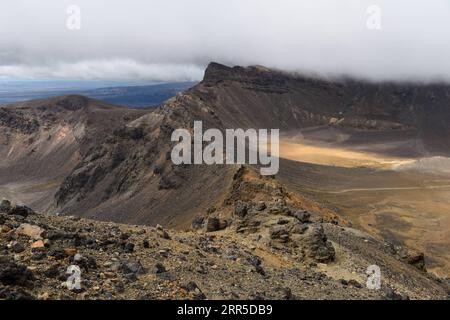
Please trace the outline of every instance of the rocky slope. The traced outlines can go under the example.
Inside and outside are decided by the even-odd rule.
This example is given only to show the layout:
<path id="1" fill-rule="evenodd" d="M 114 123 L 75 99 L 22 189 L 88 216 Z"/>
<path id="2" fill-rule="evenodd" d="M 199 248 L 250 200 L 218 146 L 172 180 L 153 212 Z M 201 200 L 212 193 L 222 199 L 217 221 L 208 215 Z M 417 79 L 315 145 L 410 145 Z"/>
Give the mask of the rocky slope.
<path id="1" fill-rule="evenodd" d="M 205 72 L 205 79 L 195 87 L 178 95 L 156 110 L 132 110 L 77 96 L 69 96 L 0 107 L 0 130 L 2 134 L 0 149 L 0 196 L 50 215 L 31 214 L 26 208 L 3 203 L 0 221 L 2 226 L 1 246 L 0 297 L 77 298 L 272 298 L 403 298 L 421 299 L 449 298 L 446 282 L 426 273 L 423 254 L 390 244 L 353 229 L 333 211 L 310 199 L 294 187 L 299 176 L 292 176 L 293 170 L 282 173 L 294 182 L 282 186 L 277 178 L 261 178 L 249 167 L 217 165 L 175 166 L 170 159 L 170 136 L 175 128 L 192 129 L 194 120 L 202 120 L 204 128 L 281 128 L 282 133 L 307 127 L 325 125 L 339 130 L 343 128 L 356 136 L 381 133 L 388 140 L 394 134 L 414 136 L 420 142 L 408 151 L 423 154 L 445 154 L 448 111 L 449 88 L 442 85 L 380 85 L 352 81 L 332 82 L 289 75 L 260 67 L 232 68 L 212 63 Z M 82 292 L 72 292 L 61 286 L 67 267 L 72 264 L 81 265 L 84 283 Z M 367 267 L 375 264 L 382 269 L 383 290 L 373 291 L 364 288 Z M 178 231 L 130 225 L 158 225 Z M 30 230 L 40 235 L 26 236 Z"/>
<path id="2" fill-rule="evenodd" d="M 280 128 L 282 133 L 314 126 L 325 125 L 339 129 L 344 128 L 351 141 L 362 136 L 373 140 L 392 141 L 394 136 L 415 138 L 415 142 L 407 146 L 404 152 L 416 155 L 433 155 L 446 154 L 448 149 L 447 133 L 450 114 L 448 110 L 449 87 L 444 85 L 373 84 L 349 80 L 334 82 L 291 75 L 261 67 L 228 67 L 212 62 L 206 70 L 204 80 L 193 88 L 176 96 L 154 111 L 133 110 L 113 106 L 78 96 L 70 96 L 6 106 L 0 109 L 0 130 L 3 134 L 0 154 L 3 159 L 0 165 L 0 192 L 6 198 L 25 203 L 45 212 L 69 214 L 125 223 L 163 224 L 171 227 L 186 228 L 194 216 L 221 201 L 231 182 L 234 168 L 227 166 L 174 166 L 169 159 L 171 132 L 177 128 L 192 128 L 193 120 L 202 120 L 205 128 Z"/>
<path id="3" fill-rule="evenodd" d="M 24 202 L 40 210 L 46 211 L 53 205 L 55 192 L 64 179 L 83 158 L 100 144 L 104 137 L 112 134 L 114 129 L 146 113 L 142 111 L 109 105 L 103 102 L 79 96 L 66 96 L 54 98 L 14 104 L 0 108 L 0 182 L 0 191 L 3 197 Z"/>
<path id="4" fill-rule="evenodd" d="M 310 202 L 286 191 L 273 179 L 261 179 L 252 169 L 241 167 L 234 175 L 231 190 L 222 208 L 211 209 L 209 215 L 196 218 L 190 232 L 182 232 L 156 227 L 136 226 L 102 222 L 69 216 L 54 216 L 37 214 L 27 207 L 13 205 L 6 200 L 0 204 L 0 299 L 449 299 L 449 284 L 427 273 L 422 263 L 423 257 L 382 242 L 349 227 L 330 212 L 317 212 Z M 367 267 L 374 264 L 381 268 L 381 290 L 366 289 Z M 74 265 L 81 269 L 81 288 L 72 290 L 67 285 L 67 268 Z"/>

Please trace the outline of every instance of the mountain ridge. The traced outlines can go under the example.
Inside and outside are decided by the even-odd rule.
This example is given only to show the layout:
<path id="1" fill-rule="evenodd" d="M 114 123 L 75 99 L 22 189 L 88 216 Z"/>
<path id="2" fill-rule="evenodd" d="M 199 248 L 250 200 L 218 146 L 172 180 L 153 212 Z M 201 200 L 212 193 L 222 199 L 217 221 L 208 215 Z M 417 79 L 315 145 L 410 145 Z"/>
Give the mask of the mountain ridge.
<path id="1" fill-rule="evenodd" d="M 446 112 L 440 115 L 440 126 L 432 122 L 437 116 L 430 111 L 447 111 L 449 88 L 440 86 L 427 88 L 382 86 L 370 84 L 338 83 L 293 77 L 261 67 L 228 67 L 210 63 L 203 81 L 186 91 L 178 94 L 154 110 L 130 109 L 75 95 L 8 105 L 0 108 L 0 129 L 3 139 L 0 144 L 0 195 L 17 203 L 22 203 L 48 215 L 17 218 L 15 212 L 24 212 L 21 206 L 3 206 L 7 208 L 0 218 L 6 247 L 16 241 L 23 246 L 18 227 L 22 223 L 42 225 L 44 229 L 62 229 L 68 232 L 67 219 L 80 222 L 79 227 L 91 233 L 84 223 L 94 225 L 99 238 L 106 238 L 116 228 L 126 228 L 121 225 L 162 225 L 178 238 L 203 247 L 203 239 L 211 234 L 226 239 L 226 246 L 210 250 L 228 251 L 237 243 L 249 243 L 259 258 L 251 264 L 258 278 L 268 265 L 288 283 L 298 278 L 284 272 L 277 261 L 286 255 L 295 268 L 299 267 L 313 273 L 313 282 L 327 289 L 346 287 L 352 278 L 358 285 L 350 290 L 353 297 L 387 298 L 448 298 L 445 281 L 426 272 L 427 255 L 387 241 L 378 234 L 371 236 L 352 227 L 353 223 L 337 208 L 331 206 L 302 185 L 304 179 L 307 186 L 317 180 L 327 186 L 326 178 L 374 173 L 370 169 L 344 170 L 330 166 L 317 166 L 282 160 L 279 174 L 273 177 L 261 177 L 251 165 L 175 166 L 169 158 L 174 142 L 170 142 L 173 129 L 184 128 L 192 132 L 194 121 L 202 121 L 204 128 L 280 128 L 282 136 L 294 133 L 306 135 L 305 127 L 330 132 L 331 141 L 344 132 L 349 143 L 372 137 L 373 141 L 407 139 L 404 153 L 418 156 L 432 153 L 445 154 L 446 140 L 441 138 L 449 128 L 445 126 Z M 388 273 L 389 290 L 370 293 L 361 287 L 366 268 L 375 263 Z M 202 279 L 206 297 L 214 297 L 217 293 L 212 283 Z M 112 245 L 111 250 L 130 250 L 120 241 Z M 295 295 L 302 296 L 304 282 L 300 282 L 300 288 L 292 284 Z M 92 255 L 90 243 L 80 249 L 82 253 Z M 6 261 L 0 261 L 11 270 L 21 267 Z M 246 257 L 247 248 L 238 246 L 238 251 Z M 162 241 L 176 251 L 176 243 Z M 64 240 L 60 245 L 72 247 L 72 242 Z M 169 241 L 159 226 L 156 232 Z M 178 255 L 169 267 L 182 272 L 175 267 Z M 89 219 L 108 221 L 109 225 L 96 222 Z M 190 270 L 182 276 L 196 277 Z M 312 296 L 324 298 L 328 291 Z M 154 263 L 143 258 L 147 268 Z M 353 272 L 358 274 L 358 281 L 348 274 Z M 323 273 L 332 279 L 322 282 Z M 190 230 L 193 234 L 182 234 L 180 230 Z M 244 290 L 242 294 L 249 296 L 253 293 Z M 70 257 L 65 257 L 64 263 L 72 261 Z M 134 244 L 145 240 L 137 237 Z M 399 274 L 409 274 L 407 280 Z M 140 234 L 154 231 L 139 230 Z M 27 250 L 23 261 L 28 262 Z M 88 296 L 97 295 L 89 290 Z"/>
<path id="2" fill-rule="evenodd" d="M 144 186 L 151 186 L 147 194 L 160 194 L 166 190 L 170 193 L 198 174 L 193 172 L 223 172 L 224 176 L 221 189 L 231 181 L 232 169 L 218 166 L 214 169 L 206 167 L 194 168 L 174 167 L 167 158 L 171 131 L 177 128 L 192 128 L 193 120 L 202 120 L 205 128 L 280 128 L 283 132 L 314 126 L 326 126 L 346 129 L 356 136 L 361 132 L 369 131 L 415 136 L 423 141 L 424 149 L 415 149 L 407 152 L 428 154 L 434 152 L 445 155 L 446 140 L 434 138 L 443 134 L 435 130 L 439 125 L 434 124 L 432 134 L 428 118 L 429 112 L 424 116 L 426 127 L 415 125 L 414 117 L 423 116 L 423 111 L 413 112 L 414 118 L 408 114 L 411 106 L 402 111 L 398 96 L 418 89 L 414 87 L 389 88 L 386 95 L 377 100 L 375 96 L 385 88 L 378 85 L 358 84 L 358 91 L 354 85 L 302 78 L 261 67 L 228 67 L 212 62 L 206 70 L 204 80 L 192 88 L 170 99 L 166 103 L 154 110 L 137 111 L 132 109 L 126 111 L 137 116 L 116 121 L 109 111 L 109 119 L 96 116 L 99 110 L 112 108 L 117 114 L 126 113 L 125 109 L 74 95 L 61 98 L 16 104 L 16 110 L 29 110 L 29 117 L 39 117 L 35 112 L 41 112 L 44 117 L 59 117 L 47 110 L 44 105 L 56 104 L 56 110 L 62 110 L 64 114 L 95 103 L 97 108 L 86 121 L 91 124 L 94 131 L 85 135 L 86 139 L 79 146 L 79 159 L 74 162 L 72 172 L 66 172 L 64 180 L 58 189 L 51 211 L 94 212 L 94 208 L 112 197 L 117 199 L 103 210 L 113 212 L 118 203 L 134 203 L 132 199 L 136 194 L 142 194 L 142 202 L 145 197 L 143 192 L 139 191 Z M 435 96 L 431 101 L 438 105 L 434 108 L 443 109 L 444 103 Z M 441 96 L 450 93 L 449 88 L 437 86 Z M 381 107 L 384 101 L 394 101 L 397 106 Z M 14 109 L 14 104 L 0 109 L 4 111 Z M 135 211 L 146 211 L 143 206 L 138 206 Z M 357 98 L 368 91 L 368 98 Z M 98 186 L 102 190 L 98 196 L 95 191 Z M 122 197 L 128 188 L 128 199 Z M 201 205 L 204 211 L 211 203 Z M 350 107 L 344 100 L 354 101 Z M 92 197 L 91 201 L 81 201 L 87 197 Z M 34 111 L 26 108 L 35 105 Z M 161 212 L 173 210 L 168 207 Z M 441 114 L 441 123 L 446 116 Z M 369 86 L 364 91 L 360 87 Z"/>

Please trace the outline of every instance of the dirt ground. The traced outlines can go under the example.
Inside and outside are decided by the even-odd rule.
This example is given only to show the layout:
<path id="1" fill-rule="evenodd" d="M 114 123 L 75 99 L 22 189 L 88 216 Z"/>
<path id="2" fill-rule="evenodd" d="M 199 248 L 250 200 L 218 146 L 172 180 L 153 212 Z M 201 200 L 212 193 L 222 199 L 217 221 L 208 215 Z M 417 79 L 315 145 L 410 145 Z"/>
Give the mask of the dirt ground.
<path id="1" fill-rule="evenodd" d="M 373 235 L 386 238 L 395 243 L 411 246 L 425 252 L 429 269 L 441 276 L 450 276 L 450 184 L 450 174 L 442 170 L 421 170 L 412 164 L 418 160 L 412 157 L 401 157 L 363 151 L 361 146 L 348 147 L 338 143 L 334 145 L 320 141 L 314 142 L 296 138 L 283 138 L 280 143 L 280 156 L 289 161 L 280 163 L 281 178 L 297 191 L 306 192 L 318 200 L 339 211 L 344 217 Z M 302 168 L 294 168 L 299 162 L 303 163 Z"/>

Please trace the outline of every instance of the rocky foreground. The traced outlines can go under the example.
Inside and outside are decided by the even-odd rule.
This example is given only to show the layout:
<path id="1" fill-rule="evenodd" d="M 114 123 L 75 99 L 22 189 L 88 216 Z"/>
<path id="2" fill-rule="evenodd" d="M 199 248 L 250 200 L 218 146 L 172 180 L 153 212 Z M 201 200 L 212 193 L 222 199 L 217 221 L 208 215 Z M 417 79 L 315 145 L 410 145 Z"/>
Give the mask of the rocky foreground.
<path id="1" fill-rule="evenodd" d="M 194 219 L 192 231 L 187 232 L 167 230 L 162 227 L 133 226 L 82 219 L 71 216 L 53 216 L 39 214 L 24 206 L 14 205 L 4 199 L 0 206 L 0 299 L 449 299 L 449 282 L 426 272 L 423 255 L 382 242 L 347 226 L 336 218 L 302 209 L 299 199 L 294 198 L 269 180 L 252 182 L 252 171 L 241 172 L 236 176 L 232 194 L 223 203 L 232 203 L 233 211 L 228 217 L 221 209 L 212 208 L 208 214 Z M 367 267 L 375 264 L 381 268 L 381 289 L 375 290 L 366 288 Z M 75 265 L 80 268 L 81 288 L 70 286 L 68 268 Z"/>

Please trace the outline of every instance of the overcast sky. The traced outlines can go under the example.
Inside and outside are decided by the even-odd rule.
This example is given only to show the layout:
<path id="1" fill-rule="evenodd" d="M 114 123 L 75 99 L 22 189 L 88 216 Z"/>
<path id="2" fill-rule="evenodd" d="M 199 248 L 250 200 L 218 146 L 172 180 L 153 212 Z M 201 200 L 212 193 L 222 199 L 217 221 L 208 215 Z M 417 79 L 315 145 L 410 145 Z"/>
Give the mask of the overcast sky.
<path id="1" fill-rule="evenodd" d="M 210 60 L 232 65 L 252 65 L 257 64 L 284 70 L 331 76 L 347 75 L 375 80 L 393 80 L 450 81 L 450 0 L 307 0 L 56 0 L 0 0 L 0 77 L 34 78 L 107 79 L 137 79 L 165 81 L 201 79 L 205 67 Z M 67 26 L 67 8 L 74 4 L 81 9 L 81 30 L 70 30 Z M 375 4 L 381 9 L 380 20 L 374 11 L 367 12 L 368 7 Z M 380 22 L 381 29 L 368 29 L 368 20 L 372 28 Z"/>

